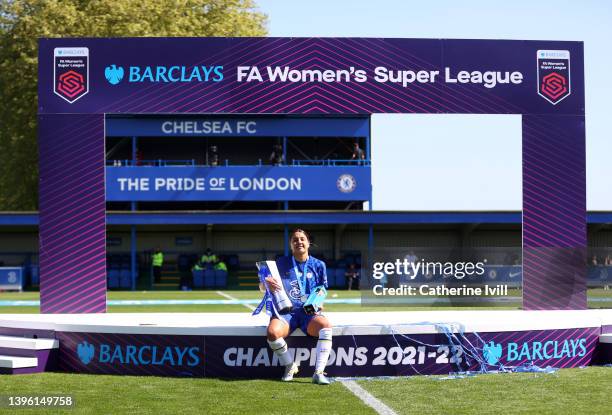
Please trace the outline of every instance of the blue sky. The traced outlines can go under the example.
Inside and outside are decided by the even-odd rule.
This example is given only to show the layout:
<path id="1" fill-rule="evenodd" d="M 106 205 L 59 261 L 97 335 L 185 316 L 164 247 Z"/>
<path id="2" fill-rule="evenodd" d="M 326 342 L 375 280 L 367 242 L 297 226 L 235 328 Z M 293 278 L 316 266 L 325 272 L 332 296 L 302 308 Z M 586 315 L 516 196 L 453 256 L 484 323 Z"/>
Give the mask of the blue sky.
<path id="1" fill-rule="evenodd" d="M 318 36 L 364 37 L 566 40 L 585 42 L 587 159 L 587 209 L 592 210 L 612 210 L 612 136 L 609 123 L 612 117 L 607 98 L 612 96 L 612 84 L 609 80 L 612 69 L 612 1 L 517 0 L 510 2 L 473 0 L 459 1 L 440 0 L 436 2 L 413 1 L 311 0 L 306 1 L 256 0 L 260 10 L 269 15 L 269 36 L 305 37 Z M 516 117 L 474 116 L 381 116 L 373 118 L 373 136 L 386 137 L 373 144 L 373 159 L 374 209 L 423 210 L 516 210 L 521 208 L 520 165 L 520 119 Z M 400 167 L 388 166 L 396 154 L 420 154 Z M 412 183 L 410 192 L 392 187 L 399 177 L 408 177 Z M 496 140 L 504 143 L 504 157 L 499 157 L 499 150 L 491 145 L 491 132 L 497 132 Z M 461 149 L 453 146 L 450 137 L 459 137 L 467 144 Z M 449 150 L 442 157 L 435 151 L 443 145 Z M 427 160 L 436 157 L 437 168 Z"/>

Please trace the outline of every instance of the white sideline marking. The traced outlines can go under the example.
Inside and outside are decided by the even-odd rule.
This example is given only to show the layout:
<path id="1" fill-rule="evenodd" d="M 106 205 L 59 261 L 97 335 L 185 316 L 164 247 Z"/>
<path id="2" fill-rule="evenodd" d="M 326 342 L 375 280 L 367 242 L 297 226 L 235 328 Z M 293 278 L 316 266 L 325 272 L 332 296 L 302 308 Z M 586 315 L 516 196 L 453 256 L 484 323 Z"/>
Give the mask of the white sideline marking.
<path id="1" fill-rule="evenodd" d="M 232 296 L 221 291 L 216 291 L 217 294 L 227 299 L 234 301 L 238 301 L 238 299 Z M 249 304 L 244 304 L 243 302 L 242 306 L 243 305 L 252 311 L 255 310 L 256 307 L 253 306 Z"/>
<path id="2" fill-rule="evenodd" d="M 374 409 L 378 414 L 385 415 L 398 415 L 393 410 L 381 401 L 375 397 L 366 390 L 360 386 L 354 381 L 350 380 L 344 380 L 339 381 L 350 391 L 367 405 Z"/>

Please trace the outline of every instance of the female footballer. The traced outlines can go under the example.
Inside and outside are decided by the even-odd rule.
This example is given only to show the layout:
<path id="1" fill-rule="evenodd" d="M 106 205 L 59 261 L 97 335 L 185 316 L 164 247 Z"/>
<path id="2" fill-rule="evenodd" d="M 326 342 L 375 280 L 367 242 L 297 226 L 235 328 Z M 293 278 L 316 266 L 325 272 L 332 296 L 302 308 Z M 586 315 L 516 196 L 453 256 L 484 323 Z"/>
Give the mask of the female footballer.
<path id="1" fill-rule="evenodd" d="M 313 289 L 318 286 L 327 286 L 326 266 L 323 262 L 309 255 L 311 240 L 309 234 L 301 229 L 294 229 L 290 236 L 291 256 L 283 256 L 276 261 L 282 282 L 283 288 L 271 276 L 265 279 L 270 291 L 276 291 L 284 288 L 292 302 L 293 308 L 291 313 L 283 315 L 271 317 L 267 330 L 267 339 L 271 348 L 278 357 L 281 364 L 285 366 L 285 370 L 282 381 L 290 381 L 298 371 L 298 365 L 294 363 L 288 351 L 285 339 L 298 327 L 309 336 L 318 337 L 315 371 L 312 381 L 316 384 L 326 385 L 330 383 L 324 373 L 332 345 L 332 327 L 328 319 L 319 312 L 314 315 L 307 315 L 302 307 Z"/>

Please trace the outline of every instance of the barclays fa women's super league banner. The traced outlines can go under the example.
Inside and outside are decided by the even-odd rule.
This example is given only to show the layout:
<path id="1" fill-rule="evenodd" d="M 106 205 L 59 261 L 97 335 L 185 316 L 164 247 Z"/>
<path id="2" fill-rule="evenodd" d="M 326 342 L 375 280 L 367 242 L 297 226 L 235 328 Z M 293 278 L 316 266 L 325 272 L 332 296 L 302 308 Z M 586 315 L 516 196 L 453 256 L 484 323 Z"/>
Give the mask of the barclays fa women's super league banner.
<path id="1" fill-rule="evenodd" d="M 161 38 L 122 39 L 41 39 L 40 44 L 40 72 L 39 113 L 299 113 L 487 113 L 584 114 L 583 44 L 579 42 L 557 42 L 478 40 L 279 38 Z"/>
<path id="2" fill-rule="evenodd" d="M 41 307 L 43 313 L 106 311 L 105 216 L 105 115 L 110 114 L 164 114 L 164 118 L 186 114 L 242 114 L 315 116 L 390 113 L 522 114 L 523 130 L 523 306 L 528 309 L 573 309 L 586 307 L 586 207 L 583 42 L 478 40 L 331 38 L 122 38 L 114 39 L 40 39 L 39 46 L 40 224 Z M 182 129 L 165 135 L 181 135 L 191 124 L 180 125 Z M 354 187 L 347 179 L 339 182 L 346 190 Z"/>

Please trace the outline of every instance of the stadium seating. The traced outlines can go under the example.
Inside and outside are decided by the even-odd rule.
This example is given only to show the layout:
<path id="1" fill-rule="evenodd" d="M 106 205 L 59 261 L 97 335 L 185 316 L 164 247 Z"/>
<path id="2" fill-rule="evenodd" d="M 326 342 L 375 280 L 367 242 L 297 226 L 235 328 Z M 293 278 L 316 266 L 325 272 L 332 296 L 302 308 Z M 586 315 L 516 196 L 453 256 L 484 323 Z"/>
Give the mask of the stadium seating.
<path id="1" fill-rule="evenodd" d="M 30 280 L 32 285 L 38 286 L 40 282 L 39 277 L 39 266 L 37 265 L 31 265 L 30 268 Z"/>
<path id="2" fill-rule="evenodd" d="M 204 270 L 195 270 L 192 272 L 193 278 L 193 287 L 196 288 L 203 288 L 204 286 Z"/>
<path id="3" fill-rule="evenodd" d="M 120 278 L 119 284 L 120 288 L 130 288 L 131 286 L 131 273 L 130 269 L 122 268 L 120 271 L 119 279 Z"/>
<path id="4" fill-rule="evenodd" d="M 111 288 L 118 288 L 120 285 L 120 271 L 117 269 L 109 269 L 108 272 L 108 287 Z"/>
<path id="5" fill-rule="evenodd" d="M 221 270 L 216 270 L 214 271 L 215 275 L 215 282 L 214 286 L 217 287 L 226 287 L 227 285 L 227 278 L 228 274 L 227 271 Z"/>
<path id="6" fill-rule="evenodd" d="M 612 283 L 612 266 L 589 266 L 587 274 L 587 283 L 589 287 L 593 287 L 608 286 Z"/>
<path id="7" fill-rule="evenodd" d="M 228 272 L 221 270 L 206 269 L 204 270 L 196 270 L 192 271 L 193 281 L 193 288 L 222 288 L 227 287 L 228 276 Z"/>
<path id="8" fill-rule="evenodd" d="M 240 263 L 238 255 L 232 254 L 227 256 L 227 263 L 228 269 L 232 270 L 236 270 L 240 268 Z"/>
<path id="9" fill-rule="evenodd" d="M 335 283 L 337 288 L 346 288 L 346 275 L 345 277 L 346 268 L 344 267 L 340 267 L 336 269 L 335 278 Z"/>
<path id="10" fill-rule="evenodd" d="M 211 288 L 215 287 L 215 271 L 212 269 L 205 269 L 204 272 L 204 287 L 207 288 Z"/>
<path id="11" fill-rule="evenodd" d="M 178 257 L 177 262 L 178 271 L 183 272 L 189 271 L 192 265 L 190 255 L 186 254 L 180 254 Z"/>
<path id="12" fill-rule="evenodd" d="M 328 267 L 326 271 L 327 271 L 327 273 L 328 287 L 333 288 L 337 287 L 336 286 L 336 281 L 335 268 L 331 267 Z"/>

